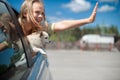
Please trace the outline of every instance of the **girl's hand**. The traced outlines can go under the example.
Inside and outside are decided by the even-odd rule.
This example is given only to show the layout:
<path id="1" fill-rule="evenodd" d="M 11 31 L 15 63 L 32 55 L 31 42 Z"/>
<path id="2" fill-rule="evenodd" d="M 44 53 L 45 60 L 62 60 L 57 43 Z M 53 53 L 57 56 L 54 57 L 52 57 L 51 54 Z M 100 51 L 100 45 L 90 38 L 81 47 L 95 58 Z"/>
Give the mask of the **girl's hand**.
<path id="1" fill-rule="evenodd" d="M 98 2 L 97 2 L 91 15 L 89 18 L 89 23 L 94 22 L 95 19 L 98 6 Z"/>

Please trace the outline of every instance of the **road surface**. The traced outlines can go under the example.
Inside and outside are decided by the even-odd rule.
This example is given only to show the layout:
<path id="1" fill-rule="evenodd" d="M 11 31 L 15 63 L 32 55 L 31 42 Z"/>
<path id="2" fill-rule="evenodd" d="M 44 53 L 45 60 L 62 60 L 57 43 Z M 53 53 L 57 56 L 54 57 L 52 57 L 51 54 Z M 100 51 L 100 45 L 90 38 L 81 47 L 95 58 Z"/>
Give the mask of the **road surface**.
<path id="1" fill-rule="evenodd" d="M 120 52 L 108 51 L 88 51 L 72 50 L 47 50 L 49 65 L 51 73 L 52 74 L 53 80 L 120 80 Z"/>

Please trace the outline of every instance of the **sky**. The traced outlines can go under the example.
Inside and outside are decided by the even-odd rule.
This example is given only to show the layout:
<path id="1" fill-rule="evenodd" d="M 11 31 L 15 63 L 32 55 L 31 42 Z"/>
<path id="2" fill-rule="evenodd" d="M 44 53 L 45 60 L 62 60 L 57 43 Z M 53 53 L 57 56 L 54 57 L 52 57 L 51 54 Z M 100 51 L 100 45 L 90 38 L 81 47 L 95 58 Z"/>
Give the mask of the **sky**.
<path id="1" fill-rule="evenodd" d="M 93 10 L 96 3 L 97 2 L 99 2 L 98 7 L 96 18 L 94 22 L 95 23 L 91 23 L 83 26 L 89 26 L 87 25 L 93 26 L 100 25 L 104 25 L 108 27 L 112 25 L 117 26 L 120 32 L 120 0 L 43 0 L 45 8 L 46 16 L 48 21 L 51 22 L 57 22 L 62 20 L 75 19 L 80 19 L 87 18 L 91 15 L 92 11 Z"/>
<path id="2" fill-rule="evenodd" d="M 47 20 L 51 23 L 56 22 L 63 20 L 76 19 L 76 20 L 79 19 L 87 18 L 91 15 L 92 11 L 93 10 L 96 3 L 97 2 L 99 2 L 98 7 L 96 18 L 94 22 L 95 23 L 91 23 L 83 26 L 90 26 L 103 25 L 108 27 L 112 25 L 117 26 L 120 33 L 120 0 L 42 0 L 44 4 L 45 8 L 45 12 Z M 21 6 L 23 0 L 7 0 L 11 2 L 13 6 L 19 10 Z"/>

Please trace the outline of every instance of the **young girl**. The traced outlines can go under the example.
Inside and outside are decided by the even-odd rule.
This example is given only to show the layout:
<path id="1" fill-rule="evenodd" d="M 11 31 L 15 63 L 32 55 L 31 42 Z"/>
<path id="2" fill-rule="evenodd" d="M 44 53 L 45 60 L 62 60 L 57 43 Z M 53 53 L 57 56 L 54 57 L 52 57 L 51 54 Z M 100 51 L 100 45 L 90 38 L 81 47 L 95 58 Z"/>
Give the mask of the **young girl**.
<path id="1" fill-rule="evenodd" d="M 49 24 L 46 22 L 45 17 L 44 7 L 43 3 L 38 0 L 25 0 L 21 8 L 20 12 L 19 21 L 21 25 L 25 36 L 26 36 L 32 33 L 41 30 L 39 31 L 46 30 L 48 33 L 48 31 L 51 32 L 57 32 L 65 30 L 72 28 L 80 27 L 81 26 L 85 24 L 91 23 L 95 20 L 97 8 L 98 6 L 98 2 L 97 2 L 95 7 L 92 13 L 89 18 L 77 20 L 65 20 L 60 22 Z"/>

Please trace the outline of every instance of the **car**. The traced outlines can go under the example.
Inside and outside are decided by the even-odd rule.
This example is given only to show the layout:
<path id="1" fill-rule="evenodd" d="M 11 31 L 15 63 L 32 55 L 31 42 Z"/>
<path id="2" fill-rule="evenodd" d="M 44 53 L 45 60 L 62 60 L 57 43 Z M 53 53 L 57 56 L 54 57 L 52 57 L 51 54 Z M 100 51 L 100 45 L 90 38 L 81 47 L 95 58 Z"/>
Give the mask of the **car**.
<path id="1" fill-rule="evenodd" d="M 120 52 L 120 37 L 118 36 L 112 35 L 108 34 L 110 35 L 106 35 L 92 34 L 87 34 L 83 36 L 82 37 L 80 40 L 80 45 L 81 49 L 91 49 L 89 48 L 94 49 L 107 49 L 111 51 L 112 49 L 112 48 L 116 47 Z"/>
<path id="2" fill-rule="evenodd" d="M 87 34 L 83 36 L 81 40 L 84 41 L 88 42 L 89 43 L 97 43 L 106 44 L 110 44 L 108 43 L 114 44 L 114 37 L 112 36 L 108 36 L 95 34 Z"/>
<path id="3" fill-rule="evenodd" d="M 50 72 L 49 67 L 48 59 L 39 52 L 34 53 L 29 43 L 28 39 L 24 36 L 23 37 L 23 32 L 20 25 L 19 26 L 18 17 L 19 11 L 17 11 L 10 2 L 15 0 L 0 0 L 0 80 L 52 80 L 52 76 Z M 24 1 L 22 0 L 17 0 L 20 1 Z"/>

